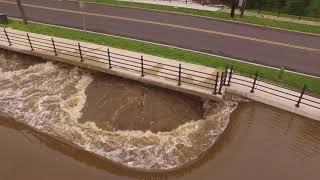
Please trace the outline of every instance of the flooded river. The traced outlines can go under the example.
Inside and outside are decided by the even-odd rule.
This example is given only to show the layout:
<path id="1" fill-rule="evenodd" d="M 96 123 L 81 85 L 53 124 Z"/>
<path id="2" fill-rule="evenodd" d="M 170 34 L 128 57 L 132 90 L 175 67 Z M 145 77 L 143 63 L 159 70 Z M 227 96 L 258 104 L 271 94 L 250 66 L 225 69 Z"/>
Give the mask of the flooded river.
<path id="1" fill-rule="evenodd" d="M 0 160 L 0 179 L 165 179 L 314 179 L 320 176 L 318 169 L 320 162 L 320 122 L 315 121 L 255 102 L 245 102 L 225 101 L 221 103 L 207 103 L 198 98 L 143 85 L 138 83 L 64 65 L 41 61 L 28 56 L 16 55 L 2 50 L 0 60 Z M 171 169 L 178 168 L 174 171 L 151 173 L 142 171 Z"/>

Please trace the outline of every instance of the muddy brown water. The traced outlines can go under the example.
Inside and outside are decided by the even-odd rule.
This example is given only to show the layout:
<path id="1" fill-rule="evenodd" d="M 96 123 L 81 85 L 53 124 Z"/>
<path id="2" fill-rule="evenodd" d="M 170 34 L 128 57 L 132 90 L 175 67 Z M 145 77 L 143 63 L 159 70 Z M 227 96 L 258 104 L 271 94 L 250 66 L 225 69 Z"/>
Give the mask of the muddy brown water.
<path id="1" fill-rule="evenodd" d="M 320 123 L 315 121 L 258 103 L 251 102 L 240 104 L 237 109 L 232 115 L 231 121 L 226 130 L 211 150 L 206 153 L 205 157 L 189 167 L 176 172 L 161 174 L 153 174 L 141 173 L 118 167 L 84 151 L 81 151 L 45 135 L 37 133 L 24 125 L 19 124 L 10 119 L 1 118 L 0 129 L 0 140 L 1 144 L 0 153 L 0 179 L 118 179 L 227 179 L 260 179 L 264 180 L 275 179 L 289 179 L 293 180 L 308 179 L 318 179 L 320 175 L 319 169 L 320 159 Z"/>
<path id="2" fill-rule="evenodd" d="M 40 132 L 53 136 L 106 159 L 123 166 L 150 172 L 167 171 L 184 167 L 201 157 L 215 142 L 227 126 L 231 112 L 236 108 L 237 103 L 232 101 L 220 102 L 208 102 L 197 97 L 183 94 L 112 76 L 60 63 L 45 61 L 38 58 L 6 51 L 0 53 L 0 113 L 29 126 Z"/>
<path id="3" fill-rule="evenodd" d="M 315 121 L 255 102 L 240 102 L 237 108 L 236 102 L 205 103 L 199 98 L 144 85 L 139 83 L 61 64 L 54 64 L 29 56 L 0 51 L 0 60 L 0 179 L 195 179 L 319 179 L 318 167 L 320 162 L 320 123 Z M 168 172 L 157 173 L 143 172 L 144 169 L 170 169 L 179 168 Z M 55 139 L 48 135 L 59 136 L 60 140 Z M 139 167 L 139 171 L 128 167 Z"/>
<path id="4" fill-rule="evenodd" d="M 87 87 L 86 92 L 89 96 L 87 99 L 80 122 L 91 121 L 95 122 L 97 126 L 103 129 L 126 130 L 137 130 L 157 132 L 169 131 L 176 128 L 180 125 L 192 120 L 202 119 L 203 110 L 200 98 L 179 94 L 179 93 L 159 88 L 147 86 L 143 86 L 139 83 L 110 76 L 107 76 L 103 73 L 94 73 L 94 81 Z"/>

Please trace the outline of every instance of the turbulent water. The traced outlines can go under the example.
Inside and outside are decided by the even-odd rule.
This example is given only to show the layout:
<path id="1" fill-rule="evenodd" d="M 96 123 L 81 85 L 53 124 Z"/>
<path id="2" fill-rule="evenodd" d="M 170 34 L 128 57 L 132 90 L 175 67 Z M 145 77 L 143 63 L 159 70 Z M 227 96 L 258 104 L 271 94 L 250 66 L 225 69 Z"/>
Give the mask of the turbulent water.
<path id="1" fill-rule="evenodd" d="M 237 102 L 227 101 L 219 103 L 208 102 L 203 104 L 205 111 L 202 119 L 195 119 L 183 124 L 178 127 L 166 132 L 158 132 L 131 130 L 108 130 L 100 128 L 92 121 L 79 122 L 87 98 L 86 89 L 94 80 L 94 76 L 88 71 L 74 67 L 59 64 L 55 64 L 51 62 L 27 63 L 22 59 L 8 58 L 1 53 L 0 62 L 0 113 L 29 125 L 41 131 L 54 136 L 60 137 L 81 147 L 88 151 L 92 152 L 125 166 L 136 168 L 151 169 L 155 170 L 177 168 L 196 159 L 211 147 L 219 136 L 227 126 L 231 112 L 236 108 Z"/>

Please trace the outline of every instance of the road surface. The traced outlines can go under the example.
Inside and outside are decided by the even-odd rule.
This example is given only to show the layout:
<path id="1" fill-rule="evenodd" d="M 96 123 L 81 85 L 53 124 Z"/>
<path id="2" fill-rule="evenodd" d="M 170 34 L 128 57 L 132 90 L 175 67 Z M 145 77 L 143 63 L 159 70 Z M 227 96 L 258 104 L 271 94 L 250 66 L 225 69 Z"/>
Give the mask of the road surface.
<path id="1" fill-rule="evenodd" d="M 316 36 L 293 32 L 273 29 L 265 27 L 241 24 L 206 18 L 175 14 L 171 13 L 138 9 L 86 3 L 83 9 L 80 9 L 78 2 L 64 1 L 23 0 L 24 8 L 29 19 L 33 21 L 75 28 L 82 29 L 82 13 L 85 15 L 86 30 L 116 35 L 169 45 L 194 50 L 238 59 L 254 63 L 276 67 L 278 68 L 283 66 L 290 70 L 313 75 L 320 76 L 320 36 Z M 19 12 L 14 0 L 0 1 L 0 12 L 6 13 L 11 17 L 20 17 Z"/>

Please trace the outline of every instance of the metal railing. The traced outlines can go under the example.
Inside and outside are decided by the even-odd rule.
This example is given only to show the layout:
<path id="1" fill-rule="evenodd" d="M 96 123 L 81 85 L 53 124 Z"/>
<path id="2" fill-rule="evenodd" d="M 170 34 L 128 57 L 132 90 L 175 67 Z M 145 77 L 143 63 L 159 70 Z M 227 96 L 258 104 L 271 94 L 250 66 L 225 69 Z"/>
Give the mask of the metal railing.
<path id="1" fill-rule="evenodd" d="M 80 62 L 88 61 L 98 63 L 105 64 L 106 69 L 110 70 L 115 67 L 136 72 L 140 74 L 141 78 L 148 76 L 152 76 L 176 82 L 177 86 L 186 85 L 210 91 L 215 95 L 218 94 L 222 94 L 222 85 L 220 73 L 212 74 L 200 71 L 195 69 L 184 67 L 180 64 L 174 65 L 150 60 L 146 59 L 142 56 L 138 57 L 134 57 L 113 52 L 108 49 L 103 50 L 99 48 L 94 48 L 82 45 L 79 42 L 75 44 L 67 42 L 63 42 L 52 38 L 45 38 L 32 36 L 28 33 L 22 34 L 8 31 L 4 28 L 0 35 L 0 40 L 7 42 L 9 46 L 18 45 L 29 48 L 32 51 L 38 50 L 50 52 L 55 56 L 66 56 L 74 58 L 78 58 Z"/>
<path id="2" fill-rule="evenodd" d="M 105 64 L 106 69 L 120 68 L 136 72 L 143 78 L 146 76 L 152 76 L 165 79 L 176 83 L 176 86 L 187 85 L 211 91 L 213 95 L 222 94 L 223 86 L 229 86 L 233 84 L 248 88 L 250 93 L 254 93 L 258 91 L 291 101 L 295 102 L 295 106 L 299 108 L 301 104 L 318 109 L 320 109 L 320 100 L 312 96 L 314 93 L 308 89 L 306 85 L 302 88 L 300 92 L 286 87 L 263 80 L 257 71 L 253 76 L 246 76 L 235 71 L 233 67 L 234 66 L 228 67 L 221 73 L 212 74 L 185 67 L 180 64 L 174 65 L 150 60 L 146 59 L 142 56 L 138 57 L 134 57 L 113 52 L 108 49 L 103 50 L 82 45 L 79 42 L 74 44 L 66 42 L 59 41 L 53 38 L 46 38 L 34 37 L 28 33 L 24 34 L 12 32 L 9 32 L 5 28 L 0 34 L 0 40 L 7 42 L 9 46 L 18 45 L 30 48 L 30 51 L 40 50 L 49 52 L 56 56 L 60 56 L 62 55 L 76 58 L 81 62 L 87 61 Z"/>
<path id="3" fill-rule="evenodd" d="M 224 73 L 225 79 L 223 86 L 229 86 L 232 84 L 234 84 L 248 88 L 250 93 L 254 93 L 258 91 L 277 97 L 288 100 L 294 102 L 296 107 L 299 108 L 301 104 L 308 106 L 313 108 L 320 109 L 320 99 L 313 96 L 315 93 L 308 89 L 305 84 L 299 93 L 296 90 L 266 81 L 259 77 L 259 72 L 257 72 L 252 76 L 245 76 L 239 73 L 234 70 L 233 66 L 229 67 L 227 66 Z"/>

